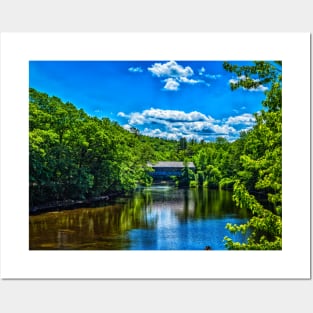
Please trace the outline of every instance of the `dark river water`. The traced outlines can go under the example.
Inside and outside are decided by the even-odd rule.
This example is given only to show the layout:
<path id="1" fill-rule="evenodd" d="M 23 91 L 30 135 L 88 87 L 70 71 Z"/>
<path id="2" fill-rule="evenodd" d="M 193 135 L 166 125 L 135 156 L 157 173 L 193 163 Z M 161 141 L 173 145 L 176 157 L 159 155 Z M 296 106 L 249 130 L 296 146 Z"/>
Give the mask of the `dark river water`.
<path id="1" fill-rule="evenodd" d="M 131 198 L 119 198 L 112 203 L 93 208 L 82 208 L 41 214 L 30 217 L 29 226 L 29 249 L 34 250 L 46 249 L 95 250 L 204 250 L 206 246 L 210 246 L 212 250 L 225 250 L 223 239 L 226 235 L 238 242 L 242 242 L 247 239 L 241 234 L 232 235 L 224 226 L 228 223 L 245 223 L 249 217 L 247 211 L 236 207 L 232 199 L 232 191 L 216 190 L 181 189 L 170 187 L 156 187 L 145 188 L 135 193 Z"/>

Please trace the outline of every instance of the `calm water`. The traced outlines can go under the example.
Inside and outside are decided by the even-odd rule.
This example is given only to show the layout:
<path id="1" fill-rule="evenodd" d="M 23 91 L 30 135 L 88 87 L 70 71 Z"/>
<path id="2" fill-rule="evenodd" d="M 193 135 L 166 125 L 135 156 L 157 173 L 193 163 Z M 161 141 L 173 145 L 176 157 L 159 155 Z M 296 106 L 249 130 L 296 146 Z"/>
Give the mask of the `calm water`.
<path id="1" fill-rule="evenodd" d="M 232 235 L 225 227 L 226 223 L 245 223 L 248 218 L 248 213 L 244 210 L 237 208 L 232 200 L 232 193 L 228 191 L 187 189 L 180 189 L 169 187 L 150 187 L 137 192 L 130 198 L 119 198 L 112 204 L 94 208 L 85 208 L 56 212 L 52 212 L 30 217 L 29 231 L 30 235 L 30 249 L 63 249 L 96 250 L 204 250 L 206 246 L 210 246 L 213 250 L 225 250 L 223 239 L 225 235 L 241 242 L 246 239 L 240 234 Z"/>

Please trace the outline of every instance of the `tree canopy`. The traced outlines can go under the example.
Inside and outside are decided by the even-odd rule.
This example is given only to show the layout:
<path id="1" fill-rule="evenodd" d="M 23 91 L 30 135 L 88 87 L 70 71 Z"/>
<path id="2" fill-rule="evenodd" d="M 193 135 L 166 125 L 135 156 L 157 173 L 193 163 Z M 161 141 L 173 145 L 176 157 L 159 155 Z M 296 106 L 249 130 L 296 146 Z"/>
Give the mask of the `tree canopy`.
<path id="1" fill-rule="evenodd" d="M 227 237 L 225 238 L 227 247 L 231 249 L 282 249 L 282 79 L 281 62 L 277 61 L 273 63 L 263 62 L 255 62 L 255 66 L 238 67 L 225 63 L 224 68 L 239 75 L 245 75 L 246 79 L 232 86 L 234 90 L 239 87 L 250 88 L 256 88 L 264 84 L 269 84 L 269 90 L 265 92 L 267 96 L 263 102 L 264 110 L 255 114 L 256 122 L 255 126 L 241 137 L 242 152 L 240 158 L 239 169 L 234 185 L 234 193 L 233 197 L 238 206 L 248 208 L 253 212 L 253 217 L 245 225 L 234 225 L 228 224 L 227 227 L 232 232 L 242 231 L 243 233 L 249 231 L 250 235 L 247 243 L 242 244 L 234 242 Z M 267 201 L 270 205 L 266 208 L 257 199 L 256 195 L 265 196 Z"/>

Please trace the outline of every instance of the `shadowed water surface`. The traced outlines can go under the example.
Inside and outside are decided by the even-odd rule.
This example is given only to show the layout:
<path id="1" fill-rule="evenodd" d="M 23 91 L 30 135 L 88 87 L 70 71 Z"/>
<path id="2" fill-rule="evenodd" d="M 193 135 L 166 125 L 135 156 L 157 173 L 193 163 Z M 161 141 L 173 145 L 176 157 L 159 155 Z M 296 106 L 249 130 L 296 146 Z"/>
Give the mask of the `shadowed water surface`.
<path id="1" fill-rule="evenodd" d="M 182 189 L 164 186 L 155 186 L 138 191 L 130 198 L 118 198 L 113 203 L 94 208 L 82 208 L 64 211 L 46 213 L 30 217 L 29 228 L 30 239 L 29 246 L 31 250 L 46 249 L 109 250 L 204 250 L 206 246 L 210 246 L 212 250 L 225 250 L 223 239 L 226 235 L 238 241 L 242 242 L 247 239 L 241 234 L 232 235 L 224 226 L 228 223 L 245 223 L 249 217 L 247 211 L 236 207 L 232 199 L 232 193 L 228 191 L 187 189 Z"/>

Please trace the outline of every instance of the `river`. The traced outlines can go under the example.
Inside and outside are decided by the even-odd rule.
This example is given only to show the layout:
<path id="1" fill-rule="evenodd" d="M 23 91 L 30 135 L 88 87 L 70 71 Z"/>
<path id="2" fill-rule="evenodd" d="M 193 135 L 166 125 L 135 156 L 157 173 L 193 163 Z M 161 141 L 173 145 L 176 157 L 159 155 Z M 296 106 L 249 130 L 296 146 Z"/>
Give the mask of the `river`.
<path id="1" fill-rule="evenodd" d="M 59 211 L 30 216 L 29 221 L 29 250 L 36 250 L 124 250 L 203 250 L 208 246 L 213 250 L 225 250 L 223 239 L 227 235 L 236 241 L 242 242 L 247 239 L 241 234 L 232 234 L 224 227 L 228 223 L 245 223 L 249 217 L 248 212 L 235 206 L 232 200 L 232 192 L 223 190 L 193 189 L 183 189 L 167 186 L 156 186 L 145 188 L 134 193 L 132 197 L 119 198 L 110 203 L 97 207 Z"/>

